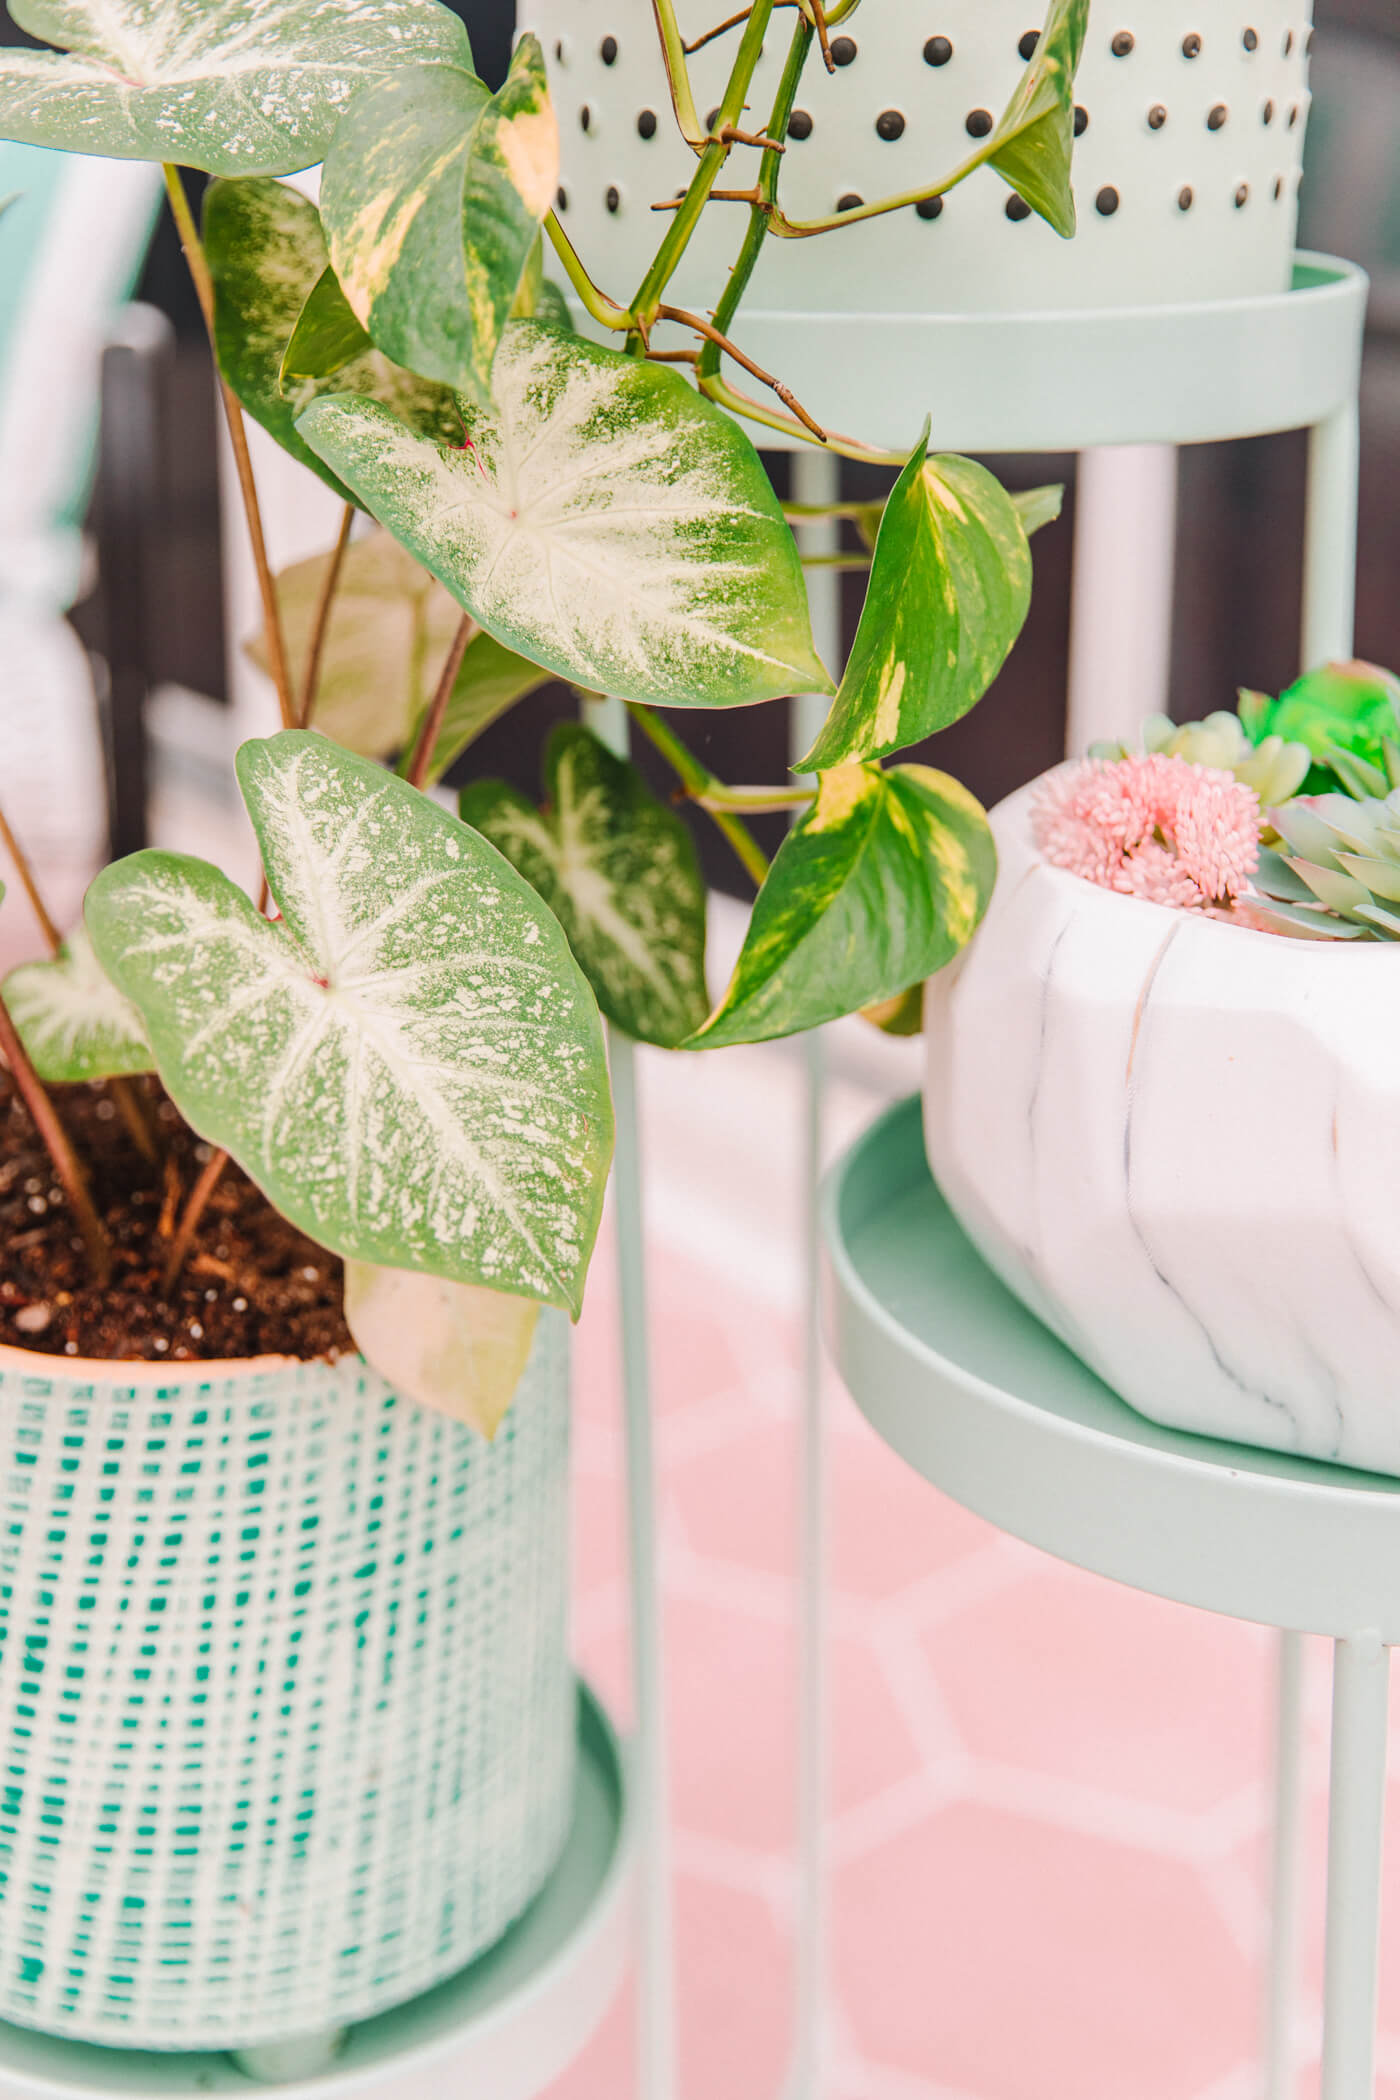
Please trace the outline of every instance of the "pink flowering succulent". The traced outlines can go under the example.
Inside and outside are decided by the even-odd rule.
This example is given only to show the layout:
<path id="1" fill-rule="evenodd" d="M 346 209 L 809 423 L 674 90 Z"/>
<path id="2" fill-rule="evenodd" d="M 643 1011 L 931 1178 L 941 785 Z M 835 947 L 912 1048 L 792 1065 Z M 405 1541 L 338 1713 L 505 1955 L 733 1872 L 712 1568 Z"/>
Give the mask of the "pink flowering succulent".
<path id="1" fill-rule="evenodd" d="M 1258 861 L 1261 814 L 1257 792 L 1226 771 L 1157 752 L 1111 760 L 1092 759 L 1047 775 L 1035 796 L 1032 821 L 1035 843 L 1047 862 L 1106 888 L 1168 906 L 1190 909 L 1226 908 L 1247 888 Z"/>

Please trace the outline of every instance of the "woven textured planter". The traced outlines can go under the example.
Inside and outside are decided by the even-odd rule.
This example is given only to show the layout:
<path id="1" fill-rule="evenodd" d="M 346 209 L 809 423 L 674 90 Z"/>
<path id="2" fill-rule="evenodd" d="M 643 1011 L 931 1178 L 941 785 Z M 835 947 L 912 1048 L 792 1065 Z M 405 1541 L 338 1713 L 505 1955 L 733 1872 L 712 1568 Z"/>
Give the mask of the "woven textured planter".
<path id="1" fill-rule="evenodd" d="M 0 1640 L 4 1757 L 0 1821 L 0 2018 L 74 2038 L 145 2048 L 245 2048 L 354 2023 L 415 1994 L 472 1960 L 530 1903 L 556 1861 L 571 1815 L 576 1700 L 567 1647 L 567 1326 L 546 1311 L 516 1401 L 495 1443 L 394 1397 L 360 1361 L 172 1365 L 75 1363 L 0 1348 Z"/>
<path id="2" fill-rule="evenodd" d="M 1000 179 L 984 172 L 949 195 L 935 218 L 908 208 L 817 239 L 767 242 L 745 307 L 754 310 L 890 314 L 1105 308 L 1281 293 L 1289 285 L 1307 104 L 1309 0 L 1095 0 L 1076 92 L 1083 122 L 1074 171 L 1081 229 L 1072 243 L 1025 215 Z M 804 115 L 783 162 L 783 203 L 790 216 L 815 218 L 931 181 L 960 163 L 1006 103 L 1025 64 L 1022 48 L 1045 15 L 1042 0 L 868 0 L 837 33 L 835 75 L 809 59 L 796 103 Z M 650 0 L 521 0 L 521 24 L 543 38 L 563 136 L 563 223 L 597 281 L 616 297 L 630 296 L 665 222 L 649 208 L 687 183 L 696 165 L 673 120 Z M 709 209 L 667 297 L 700 309 L 712 307 L 743 236 L 743 205 Z M 769 31 L 745 122 L 756 130 L 771 105 L 793 18 L 778 13 Z M 719 100 L 737 44 L 732 30 L 690 60 L 701 120 Z M 677 0 L 682 30 L 691 39 L 734 12 L 726 0 Z M 756 153 L 736 147 L 725 182 L 740 189 L 751 182 Z"/>

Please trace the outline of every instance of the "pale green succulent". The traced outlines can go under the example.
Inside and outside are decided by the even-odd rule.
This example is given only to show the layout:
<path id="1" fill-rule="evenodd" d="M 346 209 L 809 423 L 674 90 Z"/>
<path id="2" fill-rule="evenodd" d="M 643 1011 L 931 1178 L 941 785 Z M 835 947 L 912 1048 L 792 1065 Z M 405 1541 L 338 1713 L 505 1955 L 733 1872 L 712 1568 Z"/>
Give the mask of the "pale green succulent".
<path id="1" fill-rule="evenodd" d="M 1309 770 L 1312 759 L 1307 747 L 1272 734 L 1256 746 L 1251 741 L 1237 715 L 1222 709 L 1197 722 L 1177 725 L 1164 715 L 1151 715 L 1142 723 L 1142 749 L 1230 772 L 1239 781 L 1255 790 L 1262 809 L 1295 797 Z M 1115 742 L 1094 744 L 1090 749 L 1091 757 L 1119 759 L 1132 755 L 1124 744 Z"/>
<path id="2" fill-rule="evenodd" d="M 1257 895 L 1245 899 L 1250 915 L 1282 933 L 1304 938 L 1400 940 L 1400 789 L 1382 797 L 1355 798 L 1335 793 L 1297 799 L 1270 811 L 1270 819 L 1287 852 L 1261 848 L 1254 884 Z"/>

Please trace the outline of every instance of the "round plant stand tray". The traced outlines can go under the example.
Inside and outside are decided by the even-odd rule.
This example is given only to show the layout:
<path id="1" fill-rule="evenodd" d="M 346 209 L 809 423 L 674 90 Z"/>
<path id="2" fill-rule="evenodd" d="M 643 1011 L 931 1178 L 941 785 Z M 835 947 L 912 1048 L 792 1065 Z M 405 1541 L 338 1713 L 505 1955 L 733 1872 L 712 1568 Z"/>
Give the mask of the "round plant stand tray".
<path id="1" fill-rule="evenodd" d="M 1400 1481 L 1160 1428 L 1128 1408 L 1012 1297 L 978 1255 L 944 1203 L 925 1162 L 918 1100 L 891 1109 L 847 1154 L 828 1179 L 823 1200 L 827 1328 L 836 1363 L 855 1401 L 880 1436 L 924 1477 L 976 1514 L 1055 1556 L 1155 1595 L 1291 1631 L 1324 1634 L 1335 1640 L 1322 2100 L 1371 2100 L 1387 1722 L 1388 1647 L 1400 1638 Z"/>
<path id="2" fill-rule="evenodd" d="M 473 1964 L 428 1993 L 356 2027 L 330 2067 L 277 2088 L 326 2100 L 461 2100 L 469 2093 L 491 2100 L 530 2100 L 563 2073 L 602 2019 L 619 1986 L 629 1951 L 633 1834 L 624 1757 L 606 1714 L 586 1687 L 580 1685 L 575 1813 L 563 1854 L 546 1888 L 507 1934 Z M 72 2096 L 138 2095 L 147 2100 L 220 2093 L 253 2096 L 260 2086 L 226 2054 L 128 2051 L 62 2040 L 0 2023 L 0 2100 L 72 2100 Z"/>

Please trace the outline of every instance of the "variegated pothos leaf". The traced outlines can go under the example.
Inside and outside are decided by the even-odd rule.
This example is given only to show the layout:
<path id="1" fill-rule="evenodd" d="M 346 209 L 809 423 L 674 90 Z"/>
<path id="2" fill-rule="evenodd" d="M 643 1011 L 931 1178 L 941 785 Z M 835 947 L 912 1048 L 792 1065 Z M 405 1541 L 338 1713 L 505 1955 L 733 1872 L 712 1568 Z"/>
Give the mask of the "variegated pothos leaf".
<path id="1" fill-rule="evenodd" d="M 558 135 L 538 39 L 526 34 L 517 45 L 505 83 L 494 97 L 471 72 L 455 66 L 428 66 L 403 70 L 356 99 L 337 133 L 324 170 L 321 204 L 334 269 L 351 309 L 379 346 L 399 362 L 488 403 L 492 364 L 543 219 L 553 202 L 558 180 Z"/>
<path id="2" fill-rule="evenodd" d="M 746 939 L 725 997 L 691 1046 L 706 1048 L 783 1036 L 898 997 L 909 987 L 940 969 L 969 941 L 989 903 L 996 872 L 995 847 L 985 813 L 972 795 L 950 776 L 923 766 L 908 764 L 887 770 L 871 765 L 844 765 L 822 775 L 816 799 L 785 837 L 757 899 Z"/>
<path id="3" fill-rule="evenodd" d="M 1064 238 L 1072 237 L 1076 229 L 1076 209 L 1070 178 L 1074 143 L 1074 86 L 1088 23 L 1090 0 L 1052 0 L 1031 60 L 985 149 L 985 158 L 1029 206 Z"/>
<path id="4" fill-rule="evenodd" d="M 287 173 L 321 161 L 342 112 L 354 92 L 400 66 L 438 62 L 470 67 L 470 47 L 461 21 L 434 0 L 179 0 L 11 0 L 10 12 L 24 30 L 61 50 L 8 49 L 0 53 L 0 136 L 101 156 L 167 161 L 226 175 Z"/>
<path id="5" fill-rule="evenodd" d="M 611 1150 L 612 1122 L 601 1029 L 594 999 L 552 914 L 495 849 L 407 784 L 311 733 L 291 731 L 241 747 L 238 772 L 281 921 L 268 923 L 244 893 L 204 861 L 143 851 L 103 871 L 87 894 L 87 922 L 101 963 L 142 1014 L 163 1083 L 193 1129 L 229 1150 L 278 1209 L 322 1244 L 346 1257 L 481 1284 L 578 1309 Z"/>
<path id="6" fill-rule="evenodd" d="M 339 361 L 330 375 L 282 380 L 283 361 L 300 320 L 327 267 L 326 248 L 317 208 L 290 186 L 269 180 L 215 181 L 205 194 L 202 229 L 215 290 L 215 339 L 221 372 L 246 409 L 289 453 L 316 472 L 345 501 L 352 494 L 296 433 L 297 416 L 323 393 L 370 396 L 385 403 L 401 422 L 450 443 L 460 441 L 462 425 L 450 390 L 397 366 L 372 346 Z"/>
<path id="7" fill-rule="evenodd" d="M 900 475 L 880 524 L 866 598 L 854 645 L 830 716 L 801 770 L 820 770 L 897 751 L 952 724 L 980 700 L 1007 657 L 1030 609 L 1032 568 L 1026 528 L 1017 505 L 985 467 L 955 455 L 928 456 L 929 425 Z"/>
<path id="8" fill-rule="evenodd" d="M 462 404 L 469 445 L 457 453 L 414 436 L 374 403 L 330 398 L 315 401 L 299 420 L 298 431 L 390 531 L 443 582 L 489 633 L 536 662 L 592 691 L 668 706 L 733 706 L 832 685 L 814 650 L 797 548 L 757 455 L 739 428 L 666 367 L 622 355 L 539 323 L 511 322 L 493 371 L 494 408 Z"/>
<path id="9" fill-rule="evenodd" d="M 702 1024 L 709 1008 L 704 973 L 706 891 L 693 841 L 683 820 L 653 795 L 637 768 L 610 752 L 592 732 L 578 723 L 562 723 L 551 734 L 544 765 L 545 805 L 540 811 L 503 780 L 472 782 L 461 796 L 460 814 L 507 856 L 555 912 L 607 1018 L 630 1036 L 665 1047 L 675 1047 Z"/>
<path id="10" fill-rule="evenodd" d="M 434 693 L 462 614 L 446 590 L 386 533 L 378 530 L 351 542 L 345 553 L 326 629 L 318 679 L 314 726 L 335 741 L 365 756 L 385 758 L 414 747 L 417 729 Z M 547 680 L 547 674 L 481 633 L 469 644 L 452 693 L 427 778 L 431 785 L 469 743 L 517 700 Z M 301 690 L 314 621 L 331 556 L 326 553 L 289 567 L 275 579 L 294 690 Z M 250 658 L 264 670 L 269 666 L 264 635 L 245 644 Z"/>
<path id="11" fill-rule="evenodd" d="M 40 1079 L 48 1083 L 71 1083 L 147 1073 L 155 1066 L 139 1012 L 118 990 L 99 963 L 85 928 L 80 925 L 67 936 L 55 958 L 23 964 L 10 972 L 3 984 L 3 997 L 25 1049 Z"/>

